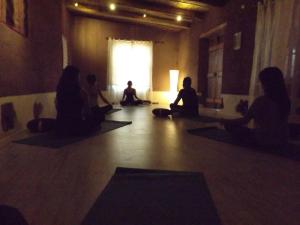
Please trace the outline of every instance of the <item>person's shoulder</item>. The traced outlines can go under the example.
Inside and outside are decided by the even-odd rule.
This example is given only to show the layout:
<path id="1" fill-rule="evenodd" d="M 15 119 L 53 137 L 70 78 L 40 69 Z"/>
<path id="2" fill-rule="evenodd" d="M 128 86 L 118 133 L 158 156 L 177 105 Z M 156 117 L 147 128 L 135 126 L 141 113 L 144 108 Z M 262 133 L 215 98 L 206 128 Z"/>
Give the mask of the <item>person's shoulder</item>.
<path id="1" fill-rule="evenodd" d="M 193 88 L 191 88 L 191 92 L 195 93 L 196 95 L 196 90 Z"/>
<path id="2" fill-rule="evenodd" d="M 185 89 L 180 89 L 178 94 L 181 94 L 185 92 Z"/>
<path id="3" fill-rule="evenodd" d="M 273 103 L 273 102 L 269 97 L 265 96 L 259 96 L 261 97 L 257 97 L 252 104 L 252 108 L 258 109 L 257 108 L 263 109 L 262 110 L 267 108 L 272 107 Z"/>

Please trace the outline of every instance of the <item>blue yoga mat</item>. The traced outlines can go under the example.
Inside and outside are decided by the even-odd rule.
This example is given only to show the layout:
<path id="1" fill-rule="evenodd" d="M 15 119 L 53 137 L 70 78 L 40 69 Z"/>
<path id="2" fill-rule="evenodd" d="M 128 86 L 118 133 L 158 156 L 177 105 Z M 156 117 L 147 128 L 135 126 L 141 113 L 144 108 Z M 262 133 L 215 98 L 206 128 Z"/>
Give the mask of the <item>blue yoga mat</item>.
<path id="1" fill-rule="evenodd" d="M 115 173 L 80 225 L 177 225 L 222 225 L 211 197 L 203 174 L 196 172 L 173 171 L 151 170 L 124 168 L 117 168 Z"/>
<path id="2" fill-rule="evenodd" d="M 13 141 L 14 143 L 45 147 L 54 148 L 58 148 L 71 144 L 78 142 L 90 137 L 108 132 L 121 127 L 128 125 L 132 123 L 131 121 L 121 121 L 105 120 L 105 121 L 101 123 L 101 129 L 98 131 L 94 133 L 87 136 L 73 137 L 59 137 L 52 133 L 45 133 L 36 135 L 26 138 L 18 140 Z"/>

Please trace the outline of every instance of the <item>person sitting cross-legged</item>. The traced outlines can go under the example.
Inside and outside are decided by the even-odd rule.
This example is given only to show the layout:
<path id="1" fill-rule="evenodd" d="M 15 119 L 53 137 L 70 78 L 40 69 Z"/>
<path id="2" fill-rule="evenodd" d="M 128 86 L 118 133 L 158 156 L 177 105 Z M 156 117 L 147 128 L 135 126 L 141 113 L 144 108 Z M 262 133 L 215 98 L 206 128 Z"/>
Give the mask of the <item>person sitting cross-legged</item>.
<path id="1" fill-rule="evenodd" d="M 263 95 L 256 98 L 245 115 L 241 118 L 235 119 L 221 119 L 220 121 L 224 126 L 225 129 L 235 138 L 240 142 L 255 146 L 276 148 L 286 146 L 288 139 L 288 116 L 290 112 L 290 107 L 291 107 L 289 98 L 281 70 L 276 67 L 268 67 L 260 72 L 259 77 L 264 93 Z M 253 119 L 255 127 L 249 129 L 246 125 Z"/>
<path id="2" fill-rule="evenodd" d="M 120 104 L 123 106 L 134 105 L 138 105 L 143 104 L 143 100 L 139 99 L 136 94 L 136 90 L 133 88 L 132 87 L 132 81 L 128 81 L 127 85 L 129 86 L 124 90 L 122 100 L 121 99 Z"/>
<path id="3" fill-rule="evenodd" d="M 174 102 L 175 103 L 170 104 L 171 112 L 172 115 L 177 114 L 188 117 L 194 117 L 198 116 L 198 100 L 197 95 L 195 90 L 191 87 L 192 81 L 190 77 L 185 77 L 183 81 L 183 89 L 180 90 Z M 177 105 L 182 98 L 183 104 L 184 105 Z"/>
<path id="4" fill-rule="evenodd" d="M 87 94 L 88 98 L 88 104 L 92 114 L 95 118 L 101 118 L 101 120 L 104 120 L 105 116 L 105 114 L 111 110 L 113 108 L 109 101 L 104 97 L 97 85 L 97 80 L 95 75 L 93 74 L 88 74 L 86 78 L 87 84 L 88 84 L 86 89 L 85 90 Z M 98 104 L 98 95 L 106 105 L 101 107 Z"/>

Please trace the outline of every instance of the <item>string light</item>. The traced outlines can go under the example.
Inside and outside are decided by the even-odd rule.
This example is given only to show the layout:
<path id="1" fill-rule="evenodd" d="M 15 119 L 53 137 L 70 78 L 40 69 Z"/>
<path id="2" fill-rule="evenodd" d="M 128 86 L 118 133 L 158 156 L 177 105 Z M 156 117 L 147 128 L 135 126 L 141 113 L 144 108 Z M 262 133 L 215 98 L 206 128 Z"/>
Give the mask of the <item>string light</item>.
<path id="1" fill-rule="evenodd" d="M 176 19 L 178 23 L 179 22 L 182 21 L 182 16 L 181 15 L 177 15 Z"/>
<path id="2" fill-rule="evenodd" d="M 113 3 L 112 2 L 109 6 L 109 8 L 112 12 L 113 11 L 116 9 L 116 5 Z"/>
<path id="3" fill-rule="evenodd" d="M 143 14 L 143 18 L 146 18 L 148 16 L 145 14 Z"/>
<path id="4" fill-rule="evenodd" d="M 76 2 L 74 4 L 75 7 L 78 7 L 79 4 Z"/>

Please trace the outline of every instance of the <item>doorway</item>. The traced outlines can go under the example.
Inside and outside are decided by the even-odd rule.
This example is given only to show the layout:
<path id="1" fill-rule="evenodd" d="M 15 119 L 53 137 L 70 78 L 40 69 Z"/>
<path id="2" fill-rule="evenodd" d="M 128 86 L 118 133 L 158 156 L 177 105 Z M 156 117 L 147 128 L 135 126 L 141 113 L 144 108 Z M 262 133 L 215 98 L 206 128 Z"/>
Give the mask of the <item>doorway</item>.
<path id="1" fill-rule="evenodd" d="M 201 94 L 201 102 L 205 107 L 214 108 L 223 108 L 222 88 L 223 68 L 224 41 L 224 33 L 226 25 L 227 24 L 223 24 L 207 32 L 200 37 L 199 44 L 199 58 L 198 81 L 198 90 Z"/>

